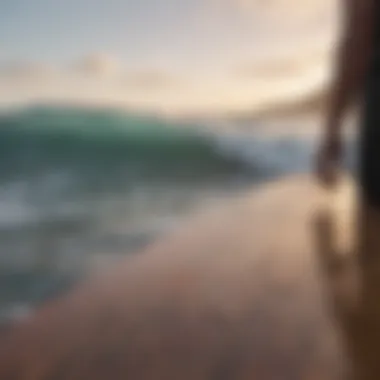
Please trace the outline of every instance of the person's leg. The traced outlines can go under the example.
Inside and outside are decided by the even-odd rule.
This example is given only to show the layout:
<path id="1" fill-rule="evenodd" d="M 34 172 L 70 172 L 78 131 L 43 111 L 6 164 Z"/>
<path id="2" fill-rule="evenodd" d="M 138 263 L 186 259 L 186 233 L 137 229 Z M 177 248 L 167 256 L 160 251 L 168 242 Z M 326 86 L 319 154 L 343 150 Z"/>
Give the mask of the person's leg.
<path id="1" fill-rule="evenodd" d="M 358 202 L 358 219 L 359 257 L 361 261 L 371 260 L 380 255 L 380 75 L 374 72 L 369 77 L 366 88 L 361 118 L 359 147 L 360 155 L 358 190 L 359 201 Z"/>

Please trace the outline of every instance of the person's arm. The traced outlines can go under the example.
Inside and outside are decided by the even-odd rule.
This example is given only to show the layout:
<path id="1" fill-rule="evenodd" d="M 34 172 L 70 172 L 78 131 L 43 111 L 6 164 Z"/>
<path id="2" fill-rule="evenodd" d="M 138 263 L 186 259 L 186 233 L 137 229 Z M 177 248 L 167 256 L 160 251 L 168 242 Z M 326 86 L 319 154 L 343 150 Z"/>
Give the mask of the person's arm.
<path id="1" fill-rule="evenodd" d="M 340 161 L 342 157 L 342 129 L 343 119 L 347 110 L 364 85 L 372 49 L 374 20 L 376 16 L 375 2 L 380 0 L 343 0 L 343 32 L 340 40 L 335 63 L 335 70 L 330 95 L 328 99 L 322 136 L 322 143 L 317 158 L 317 176 L 323 185 L 336 186 L 339 176 Z"/>
<path id="2" fill-rule="evenodd" d="M 372 33 L 375 14 L 375 2 L 378 0 L 343 0 L 344 11 L 343 18 L 343 25 L 342 35 L 337 53 L 334 77 L 326 115 L 326 137 L 329 139 L 340 139 L 342 120 L 353 99 L 357 96 L 364 82 L 371 50 L 372 46 Z"/>

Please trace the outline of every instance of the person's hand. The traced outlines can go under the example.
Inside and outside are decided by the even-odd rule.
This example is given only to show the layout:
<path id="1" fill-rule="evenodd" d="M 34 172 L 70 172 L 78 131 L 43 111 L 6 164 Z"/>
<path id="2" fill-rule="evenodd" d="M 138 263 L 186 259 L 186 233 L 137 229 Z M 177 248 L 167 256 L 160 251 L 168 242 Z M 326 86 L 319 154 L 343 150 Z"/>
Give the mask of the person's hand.
<path id="1" fill-rule="evenodd" d="M 333 188 L 338 184 L 340 171 L 341 162 L 343 151 L 342 141 L 338 136 L 334 136 L 328 135 L 322 142 L 319 149 L 316 159 L 316 172 L 317 178 L 322 185 L 328 188 Z"/>

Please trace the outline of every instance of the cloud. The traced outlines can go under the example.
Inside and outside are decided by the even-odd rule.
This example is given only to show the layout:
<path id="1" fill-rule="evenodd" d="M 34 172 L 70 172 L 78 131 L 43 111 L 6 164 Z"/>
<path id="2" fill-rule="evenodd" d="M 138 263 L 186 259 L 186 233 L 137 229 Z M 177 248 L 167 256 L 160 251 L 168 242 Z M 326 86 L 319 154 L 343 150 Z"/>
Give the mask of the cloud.
<path id="1" fill-rule="evenodd" d="M 231 70 L 234 77 L 244 79 L 257 79 L 274 80 L 284 78 L 300 76 L 315 68 L 322 68 L 326 70 L 328 69 L 330 61 L 331 49 L 327 46 L 321 49 L 300 51 L 302 52 L 295 54 L 296 53 L 291 54 L 265 57 L 262 59 L 255 59 L 251 61 L 247 61 L 239 64 Z"/>
<path id="2" fill-rule="evenodd" d="M 340 3 L 338 0 L 209 0 L 209 3 L 216 13 L 222 13 L 231 19 L 236 18 L 243 20 L 251 20 L 252 29 L 258 31 L 260 30 L 259 34 L 274 32 L 286 33 L 286 29 L 306 33 L 310 31 L 316 32 L 320 34 L 325 34 L 335 30 Z M 280 33 L 278 37 L 283 37 Z"/>
<path id="3" fill-rule="evenodd" d="M 239 9 L 244 10 L 258 11 L 267 12 L 278 12 L 286 10 L 288 14 L 308 13 L 329 8 L 337 2 L 337 0 L 212 0 L 215 2 L 221 4 L 227 4 L 232 5 Z"/>
<path id="4" fill-rule="evenodd" d="M 119 60 L 108 54 L 92 54 L 80 59 L 73 66 L 57 68 L 44 63 L 22 62 L 11 62 L 0 66 L 0 104 L 31 102 L 72 102 L 80 104 L 103 104 L 161 111 L 167 113 L 216 113 L 228 110 L 253 110 L 288 99 L 301 96 L 312 88 L 317 88 L 324 79 L 323 67 L 326 61 L 326 50 L 309 48 L 296 52 L 279 52 L 273 56 L 264 56 L 260 54 L 247 58 L 233 55 L 217 70 L 197 74 L 190 72 L 177 75 L 168 69 L 151 66 L 145 62 L 145 67 L 128 68 L 123 66 Z"/>
<path id="5" fill-rule="evenodd" d="M 4 79 L 12 81 L 22 81 L 41 80 L 46 79 L 58 74 L 59 71 L 57 67 L 54 66 L 47 63 L 38 62 L 20 61 L 13 61 L 11 62 L 3 62 L 0 66 L 0 76 L 4 81 Z"/>
<path id="6" fill-rule="evenodd" d="M 305 69 L 304 65 L 300 62 L 294 60 L 290 60 L 279 61 L 275 60 L 271 61 L 256 62 L 250 63 L 245 63 L 237 67 L 234 71 L 235 76 L 242 79 L 255 79 L 259 78 L 273 80 L 276 78 L 280 77 L 299 75 L 301 71 Z"/>
<path id="7" fill-rule="evenodd" d="M 152 91 L 173 89 L 175 88 L 182 87 L 183 83 L 179 79 L 168 73 L 164 71 L 160 70 L 150 69 L 152 70 L 140 70 L 126 73 L 123 80 L 123 84 L 128 87 L 132 87 L 139 90 L 144 90 Z"/>
<path id="8" fill-rule="evenodd" d="M 109 54 L 105 53 L 96 53 L 87 56 L 81 59 L 73 65 L 76 71 L 82 73 L 100 77 L 111 76 L 120 74 L 123 70 L 123 66 L 121 62 L 115 57 Z"/>

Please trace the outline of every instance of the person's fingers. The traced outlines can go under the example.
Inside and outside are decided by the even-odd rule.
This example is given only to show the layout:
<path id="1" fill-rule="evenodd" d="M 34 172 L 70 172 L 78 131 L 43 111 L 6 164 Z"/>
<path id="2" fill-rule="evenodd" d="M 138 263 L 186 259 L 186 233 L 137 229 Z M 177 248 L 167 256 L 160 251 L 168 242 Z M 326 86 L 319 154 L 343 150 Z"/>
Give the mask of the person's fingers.
<path id="1" fill-rule="evenodd" d="M 316 167 L 316 176 L 319 183 L 323 186 L 329 188 L 334 188 L 338 184 L 339 178 L 338 169 L 336 163 L 332 160 L 323 155 L 322 155 L 317 158 Z"/>
<path id="2" fill-rule="evenodd" d="M 331 189 L 337 186 L 339 178 L 338 172 L 336 168 L 337 167 L 328 166 L 330 167 L 325 168 L 324 172 L 322 174 L 323 178 L 322 178 L 324 186 L 325 186 L 330 189 Z"/>

